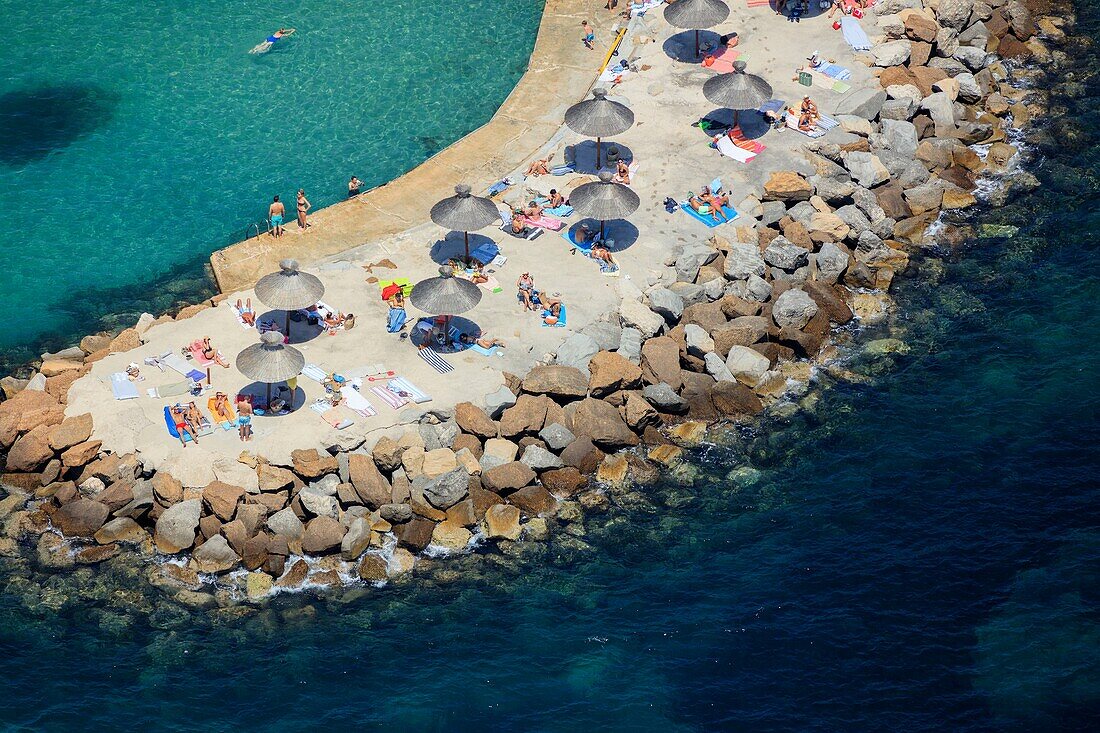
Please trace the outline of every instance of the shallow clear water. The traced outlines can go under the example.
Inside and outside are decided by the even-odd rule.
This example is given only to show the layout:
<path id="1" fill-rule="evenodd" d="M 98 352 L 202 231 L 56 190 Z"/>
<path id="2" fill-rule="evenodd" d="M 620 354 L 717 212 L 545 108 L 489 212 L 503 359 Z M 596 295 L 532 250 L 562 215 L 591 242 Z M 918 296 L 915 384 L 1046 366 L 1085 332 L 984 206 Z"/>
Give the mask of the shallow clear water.
<path id="1" fill-rule="evenodd" d="M 371 186 L 389 181 L 489 119 L 525 70 L 543 6 L 538 0 L 403 0 L 353 3 L 300 0 L 276 5 L 215 0 L 139 3 L 116 0 L 82 3 L 48 0 L 32 5 L 0 0 L 6 30 L 0 49 L 0 194 L 5 220 L 0 310 L 17 314 L 0 333 L 0 364 L 17 362 L 38 353 L 27 345 L 65 343 L 104 326 L 129 325 L 144 308 L 155 312 L 202 296 L 208 287 L 202 267 L 209 252 L 243 237 L 247 225 L 263 220 L 274 193 L 289 201 L 301 186 L 316 208 L 342 199 L 352 173 Z M 298 31 L 263 55 L 249 55 L 248 50 L 282 25 Z"/>
<path id="2" fill-rule="evenodd" d="M 1100 349 L 1094 336 L 1100 331 L 1100 254 L 1092 234 L 1100 225 L 1100 131 L 1078 122 L 1100 112 L 1100 92 L 1080 68 L 1060 79 L 1086 82 L 1079 92 L 1058 86 L 1054 101 L 1069 108 L 1036 170 L 1044 187 L 980 219 L 1022 227 L 1010 240 L 979 240 L 946 257 L 924 259 L 896 294 L 907 310 L 896 324 L 911 353 L 853 363 L 873 383 L 834 385 L 812 409 L 733 436 L 696 457 L 700 473 L 690 486 L 671 479 L 617 499 L 628 507 L 589 521 L 583 543 L 564 535 L 512 557 L 452 561 L 464 573 L 378 590 L 344 603 L 301 596 L 279 598 L 270 608 L 244 621 L 215 621 L 164 606 L 145 614 L 153 597 L 138 579 L 101 583 L 91 571 L 60 577 L 34 575 L 8 560 L 0 600 L 0 719 L 12 730 L 148 728 L 167 731 L 395 727 L 405 730 L 496 730 L 1013 731 L 1095 730 L 1100 714 L 1100 452 Z M 1093 52 L 1080 50 L 1082 67 L 1100 68 Z M 1084 30 L 1096 33 L 1095 16 L 1087 15 Z"/>

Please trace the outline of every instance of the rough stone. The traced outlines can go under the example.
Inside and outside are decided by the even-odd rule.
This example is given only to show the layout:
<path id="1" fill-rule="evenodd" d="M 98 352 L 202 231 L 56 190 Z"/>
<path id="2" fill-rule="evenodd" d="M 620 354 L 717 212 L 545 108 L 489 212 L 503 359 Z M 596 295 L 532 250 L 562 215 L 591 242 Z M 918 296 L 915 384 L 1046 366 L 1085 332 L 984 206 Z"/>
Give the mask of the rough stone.
<path id="1" fill-rule="evenodd" d="M 552 514 L 556 510 L 557 501 L 545 487 L 535 485 L 525 487 L 515 492 L 508 497 L 508 502 L 520 508 L 523 513 L 529 516 L 544 516 Z"/>
<path id="2" fill-rule="evenodd" d="M 519 461 L 513 461 L 502 465 L 491 468 L 483 472 L 481 482 L 485 488 L 497 493 L 506 493 L 523 487 L 533 482 L 536 477 L 535 471 L 525 464 Z"/>
<path id="3" fill-rule="evenodd" d="M 796 288 L 792 288 L 783 292 L 773 304 L 772 315 L 777 325 L 781 327 L 790 326 L 801 330 L 818 311 L 818 307 L 814 300 L 804 291 Z"/>
<path id="4" fill-rule="evenodd" d="M 344 535 L 344 527 L 339 521 L 332 517 L 326 516 L 317 516 L 310 520 L 306 527 L 301 539 L 302 548 L 306 553 L 317 554 L 332 550 L 340 546 Z"/>
<path id="5" fill-rule="evenodd" d="M 192 553 L 194 569 L 198 572 L 207 573 L 219 573 L 227 571 L 235 567 L 240 560 L 239 555 L 232 549 L 224 536 L 216 535 L 206 541 Z"/>
<path id="6" fill-rule="evenodd" d="M 589 398 L 577 403 L 573 416 L 573 430 L 576 435 L 588 437 L 597 445 L 602 447 L 615 448 L 637 445 L 638 437 L 633 433 L 613 406 L 597 399 Z"/>
<path id="7" fill-rule="evenodd" d="M 284 537 L 290 540 L 297 540 L 301 538 L 304 532 L 304 524 L 289 506 L 274 513 L 266 519 L 266 525 L 269 530 L 276 535 Z"/>
<path id="8" fill-rule="evenodd" d="M 457 467 L 455 469 L 426 481 L 422 487 L 424 498 L 433 506 L 441 510 L 445 510 L 462 500 L 467 494 L 469 482 L 469 475 L 465 468 Z"/>
<path id="9" fill-rule="evenodd" d="M 636 329 L 646 337 L 654 336 L 664 327 L 665 321 L 663 317 L 638 301 L 624 300 L 621 305 L 619 312 L 623 327 Z"/>
<path id="10" fill-rule="evenodd" d="M 158 518 L 155 525 L 154 539 L 158 549 L 167 554 L 174 554 L 191 547 L 194 543 L 196 530 L 198 526 L 202 508 L 200 499 L 190 499 L 173 505 L 165 509 Z"/>
<path id="11" fill-rule="evenodd" d="M 299 449 L 292 452 L 292 461 L 295 472 L 307 480 L 316 479 L 328 473 L 336 473 L 339 468 L 336 459 L 332 456 L 314 449 Z"/>
<path id="12" fill-rule="evenodd" d="M 813 193 L 813 189 L 809 182 L 799 174 L 789 171 L 777 171 L 772 173 L 768 180 L 764 185 L 764 201 L 782 201 L 787 202 L 808 200 Z"/>
<path id="13" fill-rule="evenodd" d="M 496 539 L 517 540 L 521 534 L 520 519 L 520 508 L 507 504 L 497 504 L 490 507 L 485 513 L 485 526 L 486 536 L 490 539 Z"/>
<path id="14" fill-rule="evenodd" d="M 577 367 L 559 364 L 551 365 L 540 365 L 532 368 L 524 379 L 522 385 L 524 392 L 539 395 L 544 394 L 562 398 L 573 398 L 586 396 L 588 392 L 588 362 L 599 350 L 594 341 L 588 339 L 592 348 L 591 353 L 585 348 L 584 371 Z"/>
<path id="15" fill-rule="evenodd" d="M 100 502 L 88 499 L 81 498 L 64 505 L 52 514 L 51 521 L 65 535 L 69 537 L 92 537 L 103 525 L 109 514 L 109 508 Z"/>
<path id="16" fill-rule="evenodd" d="M 735 379 L 749 386 L 755 386 L 771 366 L 769 359 L 753 349 L 743 346 L 732 346 L 726 358 L 726 366 Z"/>
<path id="17" fill-rule="evenodd" d="M 674 389 L 678 390 L 682 383 L 680 375 L 680 348 L 676 341 L 669 337 L 663 336 L 647 340 L 642 348 L 642 373 L 646 381 L 651 383 L 666 382 Z"/>

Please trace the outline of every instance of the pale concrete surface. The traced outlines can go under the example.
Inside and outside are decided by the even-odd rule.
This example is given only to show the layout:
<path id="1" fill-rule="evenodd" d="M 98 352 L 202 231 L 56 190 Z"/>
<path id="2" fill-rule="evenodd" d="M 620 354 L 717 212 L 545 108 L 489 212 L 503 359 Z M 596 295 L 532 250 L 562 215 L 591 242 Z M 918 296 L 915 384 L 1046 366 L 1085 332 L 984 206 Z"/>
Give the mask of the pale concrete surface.
<path id="1" fill-rule="evenodd" d="M 434 396 L 433 402 L 397 413 L 368 393 L 379 414 L 371 418 L 352 417 L 356 425 L 338 432 L 305 406 L 287 417 L 254 418 L 255 439 L 245 445 L 234 432 L 220 432 L 184 449 L 165 430 L 162 407 L 173 400 L 142 398 L 124 403 L 111 400 L 108 375 L 143 357 L 178 349 L 197 337 L 208 336 L 231 360 L 258 335 L 239 326 L 227 304 L 151 330 L 143 349 L 102 359 L 71 389 L 67 414 L 92 413 L 104 449 L 120 452 L 139 450 L 156 469 L 191 475 L 193 486 L 212 479 L 218 465 L 228 468 L 244 448 L 277 464 L 289 464 L 291 451 L 298 448 L 352 447 L 413 421 L 424 409 L 449 408 L 463 399 L 476 402 L 502 384 L 501 370 L 523 373 L 570 334 L 618 307 L 620 291 L 634 285 L 644 290 L 676 242 L 701 241 L 716 233 L 733 238 L 738 221 L 711 230 L 682 212 L 666 213 L 661 203 L 667 195 L 678 199 L 720 175 L 736 201 L 759 189 L 772 171 L 807 167 L 801 150 L 809 139 L 793 131 L 769 132 L 761 139 L 768 149 L 747 165 L 728 160 L 709 147 L 709 137 L 689 124 L 715 109 L 702 95 L 702 84 L 713 72 L 668 58 L 664 41 L 676 32 L 654 11 L 631 35 L 652 37 L 656 42 L 626 45 L 623 51 L 651 68 L 629 76 L 611 94 L 633 108 L 637 124 L 614 141 L 631 150 L 640 167 L 632 184 L 643 204 L 630 221 L 640 232 L 636 242 L 616 254 L 622 268 L 621 278 L 604 277 L 592 261 L 574 254 L 558 233 L 550 232 L 531 242 L 515 239 L 492 227 L 480 233 L 498 242 L 509 261 L 495 274 L 505 291 L 485 294 L 479 306 L 466 315 L 490 334 L 508 342 L 503 357 L 488 358 L 472 353 L 446 356 L 456 370 L 441 376 L 416 356 L 413 346 L 384 331 L 386 307 L 362 266 L 388 257 L 399 269 L 374 268 L 376 277 L 405 276 L 414 281 L 437 274 L 430 252 L 445 232 L 427 221 L 427 209 L 462 175 L 442 176 L 431 163 L 378 190 L 376 200 L 347 202 L 317 214 L 310 234 L 285 238 L 298 246 L 282 245 L 250 256 L 256 265 L 293 253 L 326 283 L 326 303 L 357 316 L 356 328 L 332 337 L 323 334 L 299 343 L 302 325 L 296 323 L 295 342 L 309 361 L 338 372 L 381 362 Z M 730 20 L 715 31 L 738 30 L 748 70 L 769 79 L 778 97 L 794 102 L 806 91 L 792 79 L 805 56 L 815 49 L 853 70 L 852 88 L 876 83 L 867 68 L 853 62 L 853 53 L 823 15 L 791 25 L 765 8 L 753 10 L 734 4 Z M 536 315 L 524 313 L 515 300 L 515 281 L 524 270 L 532 273 L 539 289 L 561 292 L 568 309 L 568 329 L 542 327 Z M 526 154 L 510 169 L 497 157 L 513 145 L 475 135 L 474 146 L 485 156 L 485 183 L 522 170 L 533 154 Z M 531 178 L 505 192 L 505 200 L 554 187 L 568 191 L 591 176 Z M 559 122 L 566 105 L 585 95 L 593 73 L 581 81 L 572 69 L 561 72 L 576 85 L 551 108 Z M 232 394 L 250 382 L 234 369 L 212 368 L 214 388 Z M 564 129 L 542 129 L 541 151 L 557 151 L 579 139 Z M 142 366 L 142 389 L 179 380 L 178 375 Z M 383 237 L 358 213 L 376 206 L 393 232 Z M 319 384 L 299 377 L 306 405 L 324 393 Z M 809 93 L 828 112 L 840 95 L 814 88 Z M 551 25 L 565 43 L 578 41 L 570 25 Z M 447 248 L 435 255 L 461 252 L 461 235 L 452 234 Z M 349 242 L 340 253 L 317 257 L 342 237 Z M 362 230 L 374 235 L 366 245 L 350 246 Z M 432 161 L 473 154 L 447 149 Z M 230 293 L 230 302 L 253 294 L 243 289 Z M 875 21 L 867 17 L 863 26 L 873 38 Z M 254 279 L 275 267 L 266 265 L 247 277 Z M 339 221 L 338 236 L 321 234 Z M 538 151 L 540 143 L 522 143 L 525 150 Z M 549 6 L 596 5 L 571 1 Z M 592 9 L 589 19 L 609 19 Z M 410 320 L 420 315 L 410 306 Z"/>

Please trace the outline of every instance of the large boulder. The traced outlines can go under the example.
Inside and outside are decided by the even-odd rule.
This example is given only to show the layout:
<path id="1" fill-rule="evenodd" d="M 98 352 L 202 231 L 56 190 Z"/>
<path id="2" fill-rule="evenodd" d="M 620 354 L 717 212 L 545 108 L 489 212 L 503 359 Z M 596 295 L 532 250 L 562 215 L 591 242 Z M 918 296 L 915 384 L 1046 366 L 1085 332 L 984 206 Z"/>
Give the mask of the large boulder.
<path id="1" fill-rule="evenodd" d="M 557 468 L 562 468 L 564 464 L 560 458 L 552 453 L 548 450 L 538 445 L 528 445 L 525 449 L 521 459 L 521 462 L 537 472 Z"/>
<path id="2" fill-rule="evenodd" d="M 801 330 L 818 311 L 818 307 L 815 301 L 805 291 L 795 288 L 784 291 L 773 304 L 772 315 L 777 325 L 781 327 L 790 326 Z"/>
<path id="3" fill-rule="evenodd" d="M 674 267 L 678 280 L 685 282 L 694 282 L 698 275 L 700 268 L 714 260 L 718 254 L 717 250 L 707 244 L 699 243 L 690 243 L 683 246 L 675 262 Z"/>
<path id="4" fill-rule="evenodd" d="M 345 531 L 343 525 L 337 520 L 331 517 L 323 516 L 318 516 L 309 521 L 302 536 L 302 548 L 305 552 L 313 554 L 320 554 L 340 547 Z"/>
<path id="5" fill-rule="evenodd" d="M 873 120 L 878 116 L 887 97 L 886 92 L 869 86 L 855 89 L 839 100 L 834 108 L 834 114 L 839 115 L 852 115 L 868 120 Z"/>
<path id="6" fill-rule="evenodd" d="M 580 371 L 586 380 L 588 376 L 587 369 L 588 363 L 592 356 L 599 351 L 600 347 L 595 339 L 585 333 L 574 333 L 567 337 L 557 349 L 555 357 L 556 364 L 565 367 L 571 367 Z M 525 391 L 533 391 L 528 389 L 524 386 Z M 528 378 L 532 377 L 529 372 Z M 566 396 L 576 396 L 574 395 L 562 395 Z"/>
<path id="7" fill-rule="evenodd" d="M 679 295 L 668 288 L 656 287 L 648 291 L 649 308 L 663 317 L 668 324 L 676 324 L 682 315 L 685 305 L 684 299 Z"/>
<path id="8" fill-rule="evenodd" d="M 784 236 L 780 235 L 774 238 L 765 250 L 764 259 L 768 264 L 785 270 L 792 271 L 807 263 L 808 251 L 804 248 L 794 244 Z"/>
<path id="9" fill-rule="evenodd" d="M 54 450 L 60 452 L 78 444 L 89 440 L 92 434 L 93 422 L 90 412 L 66 418 L 61 424 L 51 428 L 49 435 L 49 445 Z"/>
<path id="10" fill-rule="evenodd" d="M 389 483 L 381 473 L 371 455 L 357 453 L 353 453 L 348 456 L 348 466 L 350 481 L 359 497 L 365 505 L 372 509 L 376 509 L 380 506 L 390 502 L 392 494 L 392 489 Z"/>
<path id="11" fill-rule="evenodd" d="M 742 384 L 732 381 L 719 381 L 712 387 L 710 397 L 714 406 L 721 415 L 728 417 L 734 417 L 744 415 L 754 415 L 762 411 L 763 406 L 758 396 L 750 389 Z"/>
<path id="12" fill-rule="evenodd" d="M 834 283 L 838 281 L 848 267 L 849 261 L 849 255 L 836 244 L 829 242 L 822 245 L 821 250 L 810 257 L 811 261 L 816 270 L 819 280 L 829 283 Z"/>
<path id="13" fill-rule="evenodd" d="M 195 572 L 210 573 L 219 573 L 227 571 L 235 567 L 240 560 L 239 556 L 230 546 L 226 538 L 220 534 L 212 537 L 195 550 L 192 555 L 192 565 Z"/>
<path id="14" fill-rule="evenodd" d="M 436 522 L 426 519 L 417 517 L 404 524 L 400 525 L 393 530 L 398 539 L 398 545 L 413 552 L 422 552 L 431 542 Z"/>
<path id="15" fill-rule="evenodd" d="M 200 499 L 190 499 L 171 506 L 164 510 L 158 518 L 155 525 L 154 538 L 157 548 L 162 552 L 169 554 L 174 554 L 191 547 L 194 543 L 202 508 Z"/>
<path id="16" fill-rule="evenodd" d="M 573 415 L 573 430 L 576 435 L 590 438 L 596 445 L 609 448 L 616 448 L 635 445 L 639 442 L 637 437 L 626 424 L 615 407 L 603 401 L 592 398 L 588 398 L 577 403 Z"/>
<path id="17" fill-rule="evenodd" d="M 504 411 L 500 420 L 500 435 L 506 437 L 520 436 L 525 433 L 537 433 L 544 425 L 548 409 L 554 404 L 551 399 L 544 395 L 537 395 L 523 394 L 518 397 L 516 404 Z M 587 379 L 584 385 L 587 389 Z"/>
<path id="18" fill-rule="evenodd" d="M 877 155 L 866 152 L 854 151 L 846 154 L 844 158 L 845 166 L 860 185 L 866 188 L 872 188 L 877 185 L 888 181 L 890 177 L 889 171 Z"/>
<path id="19" fill-rule="evenodd" d="M 545 394 L 555 397 L 574 398 L 587 396 L 589 383 L 588 376 L 577 367 L 555 364 L 553 365 L 539 365 L 532 368 L 523 380 L 522 388 L 524 392 L 539 395 Z M 584 365 L 586 371 L 589 360 L 598 352 L 597 348 L 585 358 Z M 589 340 L 594 348 L 596 342 Z"/>
<path id="20" fill-rule="evenodd" d="M 318 478 L 329 473 L 336 473 L 338 469 L 337 460 L 332 456 L 314 449 L 300 449 L 292 451 L 292 461 L 295 472 L 304 478 L 310 480 Z"/>
<path id="21" fill-rule="evenodd" d="M 544 486 L 533 485 L 521 489 L 508 496 L 508 502 L 520 508 L 525 515 L 532 516 L 541 516 L 551 514 L 557 509 L 557 501 Z"/>
<path id="22" fill-rule="evenodd" d="M 245 494 L 245 490 L 241 487 L 228 484 L 216 480 L 207 485 L 202 491 L 203 503 L 209 508 L 211 512 L 225 522 L 232 520 L 236 511 L 237 504 Z"/>
<path id="23" fill-rule="evenodd" d="M 936 8 L 936 19 L 941 26 L 958 30 L 964 29 L 972 13 L 974 6 L 974 0 L 940 0 Z"/>
<path id="24" fill-rule="evenodd" d="M 813 193 L 813 188 L 809 182 L 799 174 L 789 171 L 777 171 L 772 173 L 770 177 L 764 186 L 764 201 L 779 201 L 790 202 L 805 201 L 809 199 Z"/>
<path id="25" fill-rule="evenodd" d="M 72 537 L 93 537 L 104 524 L 109 514 L 109 508 L 104 504 L 90 499 L 80 498 L 61 506 L 51 517 L 52 522 L 64 535 Z"/>
<path id="26" fill-rule="evenodd" d="M 496 424 L 484 410 L 470 402 L 460 402 L 455 407 L 455 420 L 463 432 L 483 438 L 491 438 L 496 437 L 498 429 Z"/>
<path id="27" fill-rule="evenodd" d="M 881 120 L 881 135 L 887 149 L 899 154 L 911 157 L 915 155 L 918 145 L 918 138 L 916 128 L 911 122 L 894 120 Z"/>
<path id="28" fill-rule="evenodd" d="M 642 371 L 640 367 L 617 353 L 608 351 L 600 351 L 592 357 L 588 365 L 591 376 L 589 380 L 588 387 L 593 396 L 600 397 L 621 390 L 633 388 L 640 383 L 642 376 Z"/>
<path id="29" fill-rule="evenodd" d="M 726 358 L 726 366 L 735 379 L 749 386 L 755 386 L 770 368 L 771 364 L 769 359 L 753 349 L 743 346 L 732 346 Z"/>
<path id="30" fill-rule="evenodd" d="M 743 280 L 752 276 L 762 277 L 766 271 L 766 264 L 758 248 L 755 244 L 732 242 L 727 252 L 724 267 L 724 275 L 731 280 Z"/>
<path id="31" fill-rule="evenodd" d="M 645 380 L 651 383 L 666 382 L 674 389 L 678 390 L 682 383 L 680 363 L 680 351 L 679 344 L 670 337 L 664 336 L 647 340 L 642 348 L 642 373 Z"/>
<path id="32" fill-rule="evenodd" d="M 446 510 L 463 499 L 467 494 L 469 482 L 469 475 L 465 468 L 459 467 L 449 472 L 427 480 L 421 488 L 425 499 L 433 506 L 441 510 Z"/>
<path id="33" fill-rule="evenodd" d="M 876 66 L 883 67 L 899 66 L 909 60 L 913 43 L 907 40 L 896 40 L 876 45 L 871 49 L 871 53 L 874 58 Z"/>
<path id="34" fill-rule="evenodd" d="M 625 299 L 620 306 L 619 313 L 623 328 L 634 328 L 647 337 L 655 336 L 665 325 L 665 318 L 639 301 Z"/>
<path id="35" fill-rule="evenodd" d="M 481 483 L 485 488 L 500 494 L 516 490 L 533 482 L 536 477 L 535 471 L 525 464 L 518 460 L 488 469 L 482 474 Z"/>
<path id="36" fill-rule="evenodd" d="M 486 536 L 490 539 L 498 539 L 517 540 L 521 533 L 520 519 L 521 515 L 519 507 L 507 504 L 497 504 L 490 507 L 485 513 L 484 517 Z"/>
<path id="37" fill-rule="evenodd" d="M 9 451 L 6 464 L 8 472 L 35 472 L 54 456 L 54 452 L 48 438 L 51 427 L 40 425 L 18 438 Z"/>
<path id="38" fill-rule="evenodd" d="M 450 550 L 462 550 L 468 545 L 473 536 L 472 532 L 460 523 L 447 520 L 434 525 L 431 544 Z"/>
<path id="39" fill-rule="evenodd" d="M 662 382 L 654 385 L 647 385 L 643 390 L 643 396 L 647 402 L 662 412 L 680 414 L 686 412 L 689 404 L 667 384 Z"/>
<path id="40" fill-rule="evenodd" d="M 293 540 L 300 539 L 304 531 L 304 524 L 289 506 L 274 513 L 267 518 L 266 523 L 267 528 L 275 535 L 284 537 L 289 540 Z"/>

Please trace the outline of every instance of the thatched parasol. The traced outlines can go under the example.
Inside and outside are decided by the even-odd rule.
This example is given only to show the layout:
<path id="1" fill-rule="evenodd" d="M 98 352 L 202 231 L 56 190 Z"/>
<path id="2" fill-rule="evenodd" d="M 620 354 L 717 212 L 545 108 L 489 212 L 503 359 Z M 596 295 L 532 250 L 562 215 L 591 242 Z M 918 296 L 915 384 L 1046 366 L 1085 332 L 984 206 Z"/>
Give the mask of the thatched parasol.
<path id="1" fill-rule="evenodd" d="M 734 110 L 735 114 L 734 126 L 736 126 L 738 113 L 743 109 L 756 109 L 772 98 L 773 89 L 762 77 L 745 73 L 732 72 L 711 77 L 703 85 L 704 96 L 712 103 Z"/>
<path id="2" fill-rule="evenodd" d="M 593 98 L 579 102 L 571 106 L 565 113 L 565 123 L 575 133 L 589 137 L 595 137 L 597 148 L 596 169 L 600 168 L 600 156 L 601 138 L 622 134 L 634 124 L 634 114 L 626 105 L 608 99 L 606 89 L 598 88 L 592 91 Z"/>
<path id="3" fill-rule="evenodd" d="M 630 188 L 622 184 L 613 182 L 611 173 L 603 170 L 599 175 L 600 181 L 580 185 L 570 193 L 570 204 L 581 216 L 599 219 L 601 223 L 601 238 L 603 237 L 605 220 L 623 219 L 636 211 L 640 204 L 639 196 Z"/>
<path id="4" fill-rule="evenodd" d="M 270 405 L 271 393 L 271 384 L 287 380 L 298 375 L 304 366 L 305 359 L 302 353 L 296 349 L 285 344 L 282 335 L 276 332 L 266 332 L 260 336 L 261 343 L 247 347 L 238 354 L 235 363 L 238 370 L 249 379 L 267 384 L 267 398 Z"/>
<path id="5" fill-rule="evenodd" d="M 255 292 L 259 301 L 268 307 L 286 311 L 286 332 L 289 337 L 290 330 L 290 313 L 301 308 L 307 308 L 320 300 L 325 292 L 325 286 L 315 275 L 299 271 L 299 263 L 293 259 L 285 259 L 280 262 L 280 272 L 265 275 L 256 283 Z"/>
<path id="6" fill-rule="evenodd" d="M 450 230 L 463 231 L 467 262 L 469 258 L 469 248 L 468 235 L 469 231 L 480 229 L 499 221 L 500 217 L 496 204 L 488 198 L 472 195 L 470 185 L 460 184 L 455 187 L 455 195 L 437 202 L 430 211 L 430 219 L 438 225 Z"/>
<path id="7" fill-rule="evenodd" d="M 728 18 L 730 11 L 729 7 L 721 0 L 676 0 L 676 2 L 665 5 L 663 13 L 665 20 L 675 27 L 695 31 L 695 55 L 699 56 L 699 30 L 710 28 L 721 23 Z"/>
<path id="8" fill-rule="evenodd" d="M 409 299 L 413 306 L 433 316 L 444 315 L 454 315 L 463 313 L 475 307 L 482 299 L 482 291 L 478 286 L 467 280 L 441 274 L 440 276 L 420 281 L 414 286 Z"/>

